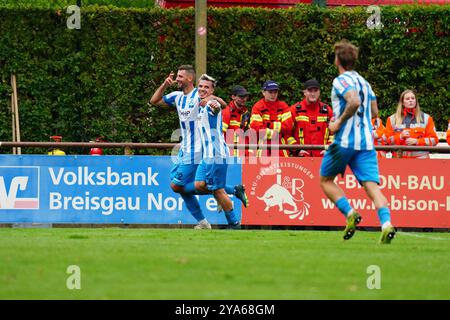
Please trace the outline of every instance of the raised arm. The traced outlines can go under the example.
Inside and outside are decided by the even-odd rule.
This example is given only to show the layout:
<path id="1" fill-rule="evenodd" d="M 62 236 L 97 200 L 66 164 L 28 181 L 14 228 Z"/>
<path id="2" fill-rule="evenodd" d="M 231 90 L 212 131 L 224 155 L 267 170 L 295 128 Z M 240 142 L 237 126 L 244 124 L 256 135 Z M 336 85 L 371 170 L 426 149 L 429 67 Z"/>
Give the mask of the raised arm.
<path id="1" fill-rule="evenodd" d="M 154 105 L 165 106 L 167 106 L 163 99 L 164 91 L 175 83 L 175 80 L 173 79 L 174 75 L 174 72 L 171 72 L 160 87 L 156 90 L 150 100 L 150 103 Z"/>

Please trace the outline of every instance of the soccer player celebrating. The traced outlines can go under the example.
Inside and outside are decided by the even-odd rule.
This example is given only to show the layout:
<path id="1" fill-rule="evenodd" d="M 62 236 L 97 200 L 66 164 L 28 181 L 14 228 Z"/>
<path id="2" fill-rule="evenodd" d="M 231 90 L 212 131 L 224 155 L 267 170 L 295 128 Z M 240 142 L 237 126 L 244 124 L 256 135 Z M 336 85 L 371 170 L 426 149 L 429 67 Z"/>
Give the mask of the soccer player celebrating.
<path id="1" fill-rule="evenodd" d="M 229 150 L 222 134 L 222 117 L 220 104 L 215 99 L 211 99 L 206 102 L 204 106 L 201 105 L 199 112 L 199 126 L 203 150 L 203 158 L 197 170 L 195 181 L 195 187 L 198 191 L 207 193 L 212 192 L 217 201 L 224 211 L 228 223 L 228 227 L 232 229 L 236 229 L 240 228 L 240 222 L 233 210 L 233 204 L 227 193 L 235 193 L 234 190 L 225 190 L 232 188 L 226 185 L 226 179 L 229 154 Z M 198 85 L 199 94 L 200 98 L 204 99 L 212 95 L 216 85 L 216 80 L 205 74 L 200 77 Z M 247 206 L 247 200 L 244 191 L 245 200 L 243 200 L 244 205 Z M 243 188 L 240 185 L 236 187 Z"/>
<path id="2" fill-rule="evenodd" d="M 200 99 L 198 90 L 194 85 L 196 76 L 193 66 L 189 65 L 183 65 L 178 68 L 176 79 L 173 79 L 174 75 L 172 72 L 155 92 L 150 100 L 151 104 L 163 106 L 176 106 L 180 122 L 182 140 L 177 160 L 174 165 L 171 171 L 171 187 L 173 191 L 180 194 L 184 201 L 188 210 L 198 222 L 194 229 L 211 229 L 211 226 L 203 214 L 198 201 L 194 184 L 194 180 L 198 165 L 202 158 L 202 147 L 197 123 Z M 238 185 L 232 190 L 237 197 L 247 205 L 247 199 L 243 185 Z M 164 96 L 164 90 L 177 83 L 178 90 Z"/>
<path id="3" fill-rule="evenodd" d="M 155 92 L 149 102 L 155 105 L 176 107 L 177 109 L 180 122 L 182 140 L 177 160 L 171 171 L 171 187 L 173 191 L 180 194 L 184 201 L 188 210 L 197 221 L 206 221 L 199 204 L 198 200 L 193 193 L 185 192 L 185 185 L 194 180 L 197 167 L 201 159 L 201 145 L 198 138 L 198 133 L 196 140 L 196 123 L 198 115 L 199 105 L 200 99 L 198 95 L 198 90 L 194 85 L 196 76 L 194 68 L 190 65 L 183 65 L 178 68 L 176 79 L 173 79 L 174 74 L 170 73 L 163 83 Z M 176 83 L 179 90 L 163 96 L 164 91 Z"/>
<path id="4" fill-rule="evenodd" d="M 323 159 L 320 171 L 320 185 L 326 195 L 346 217 L 347 222 L 344 234 L 344 240 L 350 240 L 362 218 L 351 206 L 343 191 L 334 181 L 338 174 L 343 175 L 348 165 L 376 207 L 382 228 L 382 233 L 378 243 L 389 244 L 395 235 L 395 229 L 392 225 L 387 200 L 379 188 L 379 174 L 377 156 L 373 145 L 371 120 L 372 116 L 376 117 L 378 113 L 376 98 L 369 83 L 353 69 L 355 63 L 358 57 L 358 48 L 346 40 L 334 44 L 335 62 L 340 75 L 333 80 L 332 101 L 334 119 L 329 126 L 330 132 L 335 134 L 335 141 L 328 149 Z"/>

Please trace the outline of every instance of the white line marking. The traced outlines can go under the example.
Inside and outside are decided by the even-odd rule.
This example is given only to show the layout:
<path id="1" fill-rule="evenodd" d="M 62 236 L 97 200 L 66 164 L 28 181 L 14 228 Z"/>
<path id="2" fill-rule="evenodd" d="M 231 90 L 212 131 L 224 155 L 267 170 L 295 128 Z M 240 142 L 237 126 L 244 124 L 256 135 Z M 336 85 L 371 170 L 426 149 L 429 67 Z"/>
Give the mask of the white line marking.
<path id="1" fill-rule="evenodd" d="M 431 237 L 417 234 L 408 232 L 396 232 L 399 234 L 415 237 L 420 238 L 422 238 L 434 240 L 445 240 L 450 241 L 450 238 L 435 237 Z"/>

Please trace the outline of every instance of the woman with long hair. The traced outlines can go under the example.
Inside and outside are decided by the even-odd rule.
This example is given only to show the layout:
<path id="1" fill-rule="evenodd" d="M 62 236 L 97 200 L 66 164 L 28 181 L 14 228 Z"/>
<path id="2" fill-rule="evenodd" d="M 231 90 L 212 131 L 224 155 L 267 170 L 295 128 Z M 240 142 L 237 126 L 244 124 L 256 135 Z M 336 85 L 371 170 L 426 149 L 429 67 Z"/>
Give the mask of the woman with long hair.
<path id="1" fill-rule="evenodd" d="M 416 95 L 413 91 L 408 89 L 401 93 L 396 112 L 387 119 L 386 126 L 386 135 L 389 144 L 394 145 L 423 146 L 435 146 L 439 141 L 436 131 L 433 119 L 430 115 L 421 111 L 420 106 L 417 100 Z M 429 151 L 403 151 L 396 156 L 403 158 L 429 158 Z"/>

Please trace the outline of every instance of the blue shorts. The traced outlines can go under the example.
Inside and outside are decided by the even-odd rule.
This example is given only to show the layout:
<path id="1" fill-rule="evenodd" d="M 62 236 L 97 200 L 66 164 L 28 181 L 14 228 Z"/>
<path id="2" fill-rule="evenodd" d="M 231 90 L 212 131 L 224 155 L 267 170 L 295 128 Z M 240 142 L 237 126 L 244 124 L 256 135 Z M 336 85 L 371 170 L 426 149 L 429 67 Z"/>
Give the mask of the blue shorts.
<path id="1" fill-rule="evenodd" d="M 178 163 L 173 166 L 170 175 L 171 182 L 176 185 L 180 186 L 184 186 L 189 183 L 194 181 L 198 165 L 199 164 L 182 164 Z"/>
<path id="2" fill-rule="evenodd" d="M 225 188 L 227 172 L 228 165 L 226 163 L 222 164 L 208 164 L 202 161 L 198 167 L 197 172 L 195 176 L 195 181 L 205 181 L 208 190 L 213 191 Z"/>
<path id="3" fill-rule="evenodd" d="M 347 165 L 351 168 L 352 172 L 360 183 L 368 181 L 376 182 L 378 184 L 380 183 L 379 178 L 379 173 L 377 155 L 375 150 L 355 150 L 341 147 L 337 144 L 333 143 L 326 152 L 322 161 L 320 171 L 320 175 L 326 177 L 333 177 L 339 174 L 343 175 Z"/>

